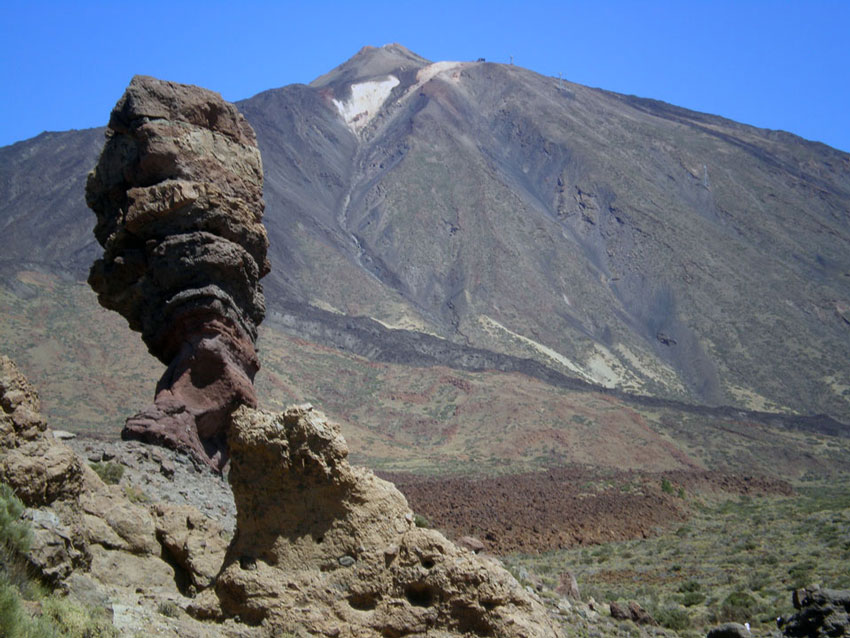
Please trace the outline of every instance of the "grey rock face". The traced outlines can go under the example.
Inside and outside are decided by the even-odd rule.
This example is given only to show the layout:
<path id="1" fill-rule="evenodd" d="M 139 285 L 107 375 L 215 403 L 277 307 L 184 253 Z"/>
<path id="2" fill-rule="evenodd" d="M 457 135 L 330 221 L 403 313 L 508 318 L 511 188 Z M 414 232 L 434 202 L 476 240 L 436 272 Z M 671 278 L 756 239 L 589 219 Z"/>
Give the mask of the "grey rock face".
<path id="1" fill-rule="evenodd" d="M 752 634 L 745 626 L 738 623 L 730 622 L 713 628 L 707 633 L 707 638 L 751 638 Z"/>
<path id="2" fill-rule="evenodd" d="M 850 635 L 850 590 L 837 590 L 813 588 L 794 591 L 793 603 L 798 612 L 789 618 L 784 624 L 783 634 L 791 638 L 817 638 L 826 637 L 833 638 Z"/>

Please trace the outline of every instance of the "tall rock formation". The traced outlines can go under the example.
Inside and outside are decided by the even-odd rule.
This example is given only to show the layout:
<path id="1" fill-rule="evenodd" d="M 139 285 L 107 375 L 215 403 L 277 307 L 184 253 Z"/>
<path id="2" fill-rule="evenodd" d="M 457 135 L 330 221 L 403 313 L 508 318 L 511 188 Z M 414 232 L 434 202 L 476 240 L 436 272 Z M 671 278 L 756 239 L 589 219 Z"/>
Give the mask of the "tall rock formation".
<path id="1" fill-rule="evenodd" d="M 269 272 L 267 236 L 261 222 L 264 206 L 262 165 L 254 131 L 234 106 L 212 91 L 136 75 L 111 114 L 105 147 L 86 185 L 86 202 L 98 217 L 94 233 L 105 254 L 92 265 L 88 281 L 103 306 L 123 314 L 132 329 L 140 333 L 150 352 L 169 367 L 157 385 L 153 406 L 128 419 L 122 435 L 185 450 L 214 467 L 221 468 L 226 460 L 225 432 L 230 414 L 240 404 L 257 405 L 253 379 L 259 367 L 255 346 L 258 325 L 264 317 L 265 305 L 259 280 Z"/>

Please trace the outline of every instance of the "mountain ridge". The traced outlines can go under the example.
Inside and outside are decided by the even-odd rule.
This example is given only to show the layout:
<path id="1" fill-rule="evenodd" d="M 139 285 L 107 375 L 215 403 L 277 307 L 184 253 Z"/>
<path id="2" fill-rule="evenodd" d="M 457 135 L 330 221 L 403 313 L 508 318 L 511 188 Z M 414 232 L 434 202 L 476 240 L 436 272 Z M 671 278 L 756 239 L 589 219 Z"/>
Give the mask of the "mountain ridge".
<path id="1" fill-rule="evenodd" d="M 515 67 L 484 62 L 432 63 L 397 45 L 375 49 L 367 48 L 310 84 L 271 89 L 237 104 L 257 131 L 266 173 L 266 223 L 272 243 L 272 272 L 265 281 L 271 318 L 282 312 L 297 319 L 286 329 L 298 335 L 324 310 L 329 333 L 336 331 L 331 316 L 367 317 L 400 334 L 371 331 L 376 347 L 408 338 L 412 353 L 419 334 L 518 360 L 530 359 L 560 375 L 629 394 L 768 413 L 828 414 L 839 422 L 850 420 L 847 331 L 850 302 L 850 223 L 850 156 L 822 144 L 649 100 L 592 89 Z M 93 130 L 39 137 L 0 150 L 0 222 L 13 248 L 0 261 L 6 281 L 26 263 L 81 278 L 95 254 L 88 217 L 69 195 L 85 175 L 72 176 L 100 132 Z M 57 139 L 78 148 L 66 161 L 71 172 L 42 193 L 31 184 L 21 200 L 23 172 L 45 175 L 17 157 L 24 149 L 45 165 L 58 155 L 46 142 Z M 338 104 L 351 97 L 351 85 L 386 80 L 395 70 L 398 82 L 362 126 L 352 128 Z"/>

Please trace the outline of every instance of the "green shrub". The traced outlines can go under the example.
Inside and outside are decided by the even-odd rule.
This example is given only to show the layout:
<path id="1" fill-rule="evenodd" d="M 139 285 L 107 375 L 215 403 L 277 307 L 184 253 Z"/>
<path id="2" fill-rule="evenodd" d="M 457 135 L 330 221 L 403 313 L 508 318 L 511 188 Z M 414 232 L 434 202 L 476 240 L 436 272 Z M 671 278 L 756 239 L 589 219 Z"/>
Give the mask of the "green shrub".
<path id="1" fill-rule="evenodd" d="M 414 523 L 416 527 L 423 528 L 431 528 L 431 523 L 428 518 L 423 515 L 419 514 L 414 514 Z"/>
<path id="2" fill-rule="evenodd" d="M 151 501 L 150 497 L 142 490 L 130 485 L 125 485 L 123 489 L 124 493 L 128 500 L 133 503 L 140 504 L 150 503 Z"/>
<path id="3" fill-rule="evenodd" d="M 728 595 L 721 605 L 718 620 L 723 621 L 732 621 L 742 623 L 747 621 L 759 612 L 759 605 L 756 599 L 749 593 L 742 591 L 737 591 Z"/>
<path id="4" fill-rule="evenodd" d="M 702 589 L 702 585 L 698 582 L 694 580 L 690 580 L 683 583 L 679 586 L 678 591 L 683 593 L 692 592 L 697 592 Z"/>
<path id="5" fill-rule="evenodd" d="M 47 595 L 43 586 L 31 578 L 25 567 L 23 556 L 29 549 L 31 540 L 31 531 L 27 523 L 20 518 L 25 508 L 8 485 L 0 484 L 0 635 L 4 638 L 117 638 L 117 634 L 103 610 L 90 610 L 56 595 Z M 30 616 L 21 603 L 23 597 L 38 599 L 41 604 L 42 615 Z"/>
<path id="6" fill-rule="evenodd" d="M 89 465 L 95 472 L 102 479 L 104 483 L 112 485 L 118 484 L 123 475 L 125 469 L 123 465 L 117 463 L 107 462 L 96 462 Z"/>
<path id="7" fill-rule="evenodd" d="M 791 589 L 797 589 L 805 587 L 811 583 L 813 571 L 817 567 L 814 562 L 809 560 L 798 563 L 790 568 L 789 568 L 788 572 L 791 579 Z"/>
<path id="8" fill-rule="evenodd" d="M 691 624 L 690 616 L 686 610 L 675 607 L 666 607 L 655 610 L 653 616 L 660 625 L 674 631 L 681 631 L 689 628 Z"/>
<path id="9" fill-rule="evenodd" d="M 702 592 L 694 591 L 690 591 L 685 593 L 681 597 L 681 601 L 682 605 L 686 607 L 690 607 L 701 603 L 705 600 L 705 596 Z"/>
<path id="10" fill-rule="evenodd" d="M 670 494 L 674 493 L 674 489 L 670 481 L 666 477 L 662 479 L 661 484 L 661 488 L 662 492 Z"/>
<path id="11" fill-rule="evenodd" d="M 175 602 L 170 600 L 166 600 L 159 603 L 158 608 L 158 612 L 163 615 L 167 617 L 172 618 L 176 617 L 179 613 L 179 606 Z"/>
<path id="12" fill-rule="evenodd" d="M 31 533 L 28 526 L 20 518 L 25 508 L 22 502 L 17 497 L 12 489 L 6 484 L 0 484 L 0 546 L 8 552 L 15 554 L 22 554 L 28 551 L 31 539 Z"/>

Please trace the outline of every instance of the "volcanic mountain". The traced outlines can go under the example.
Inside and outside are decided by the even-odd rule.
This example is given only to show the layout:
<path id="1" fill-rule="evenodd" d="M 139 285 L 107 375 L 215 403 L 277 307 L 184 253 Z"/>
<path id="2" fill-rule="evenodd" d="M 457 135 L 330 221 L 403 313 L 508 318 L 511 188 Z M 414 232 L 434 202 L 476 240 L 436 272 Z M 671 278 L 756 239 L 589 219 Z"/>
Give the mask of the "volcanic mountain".
<path id="1" fill-rule="evenodd" d="M 510 65 L 482 62 L 430 62 L 396 44 L 368 48 L 308 85 L 291 85 L 263 92 L 237 105 L 256 131 L 264 165 L 266 213 L 272 271 L 264 281 L 269 316 L 260 343 L 269 394 L 334 402 L 342 405 L 355 394 L 347 375 L 333 371 L 314 384 L 286 372 L 310 360 L 360 361 L 356 376 L 368 377 L 380 365 L 398 366 L 385 379 L 441 365 L 439 375 L 488 371 L 511 373 L 498 382 L 506 396 L 521 377 L 544 387 L 593 392 L 637 405 L 718 406 L 801 417 L 825 415 L 811 422 L 846 435 L 850 417 L 850 155 L 781 131 L 763 130 L 656 101 L 581 86 Z M 87 310 L 78 286 L 99 251 L 90 232 L 94 221 L 83 200 L 85 173 L 94 166 L 103 130 L 50 133 L 0 149 L 0 223 L 4 246 L 1 258 L 4 335 L 16 360 L 49 392 L 48 360 L 66 381 L 78 375 L 63 360 L 56 330 L 88 363 L 89 382 L 65 393 L 65 400 L 97 405 L 96 395 L 140 374 L 159 375 L 147 362 L 126 373 L 98 368 L 101 338 L 121 340 L 121 326 Z"/>

